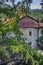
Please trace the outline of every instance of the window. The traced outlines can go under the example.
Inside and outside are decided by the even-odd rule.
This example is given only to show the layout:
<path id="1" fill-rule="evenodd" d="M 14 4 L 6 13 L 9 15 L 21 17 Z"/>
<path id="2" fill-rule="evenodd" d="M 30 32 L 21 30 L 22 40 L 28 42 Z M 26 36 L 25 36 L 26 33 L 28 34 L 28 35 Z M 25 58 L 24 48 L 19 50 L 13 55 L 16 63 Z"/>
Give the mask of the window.
<path id="1" fill-rule="evenodd" d="M 29 33 L 29 36 L 33 35 L 32 34 L 31 30 Z"/>
<path id="2" fill-rule="evenodd" d="M 31 45 L 33 43 L 30 41 L 29 45 Z"/>

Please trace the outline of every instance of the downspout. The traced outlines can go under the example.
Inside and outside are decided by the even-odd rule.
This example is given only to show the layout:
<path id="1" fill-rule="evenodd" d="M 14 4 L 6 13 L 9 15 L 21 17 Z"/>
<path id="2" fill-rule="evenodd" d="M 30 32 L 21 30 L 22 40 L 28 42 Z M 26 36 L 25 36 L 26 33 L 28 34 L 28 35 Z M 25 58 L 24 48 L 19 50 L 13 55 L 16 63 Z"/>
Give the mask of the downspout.
<path id="1" fill-rule="evenodd" d="M 37 36 L 37 45 L 38 47 L 38 43 L 39 33 L 39 23 L 38 21 L 38 25 Z"/>

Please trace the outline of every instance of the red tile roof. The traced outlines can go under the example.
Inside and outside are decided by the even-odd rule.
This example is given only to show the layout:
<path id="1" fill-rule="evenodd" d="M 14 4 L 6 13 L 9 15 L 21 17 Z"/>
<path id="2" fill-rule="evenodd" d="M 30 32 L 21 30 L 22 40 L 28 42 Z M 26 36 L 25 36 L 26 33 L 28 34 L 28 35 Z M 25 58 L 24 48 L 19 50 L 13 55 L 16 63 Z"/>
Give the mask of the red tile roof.
<path id="1" fill-rule="evenodd" d="M 43 23 L 39 23 L 39 27 L 42 28 L 43 28 Z"/>
<path id="2" fill-rule="evenodd" d="M 22 17 L 19 22 L 19 27 L 22 28 L 43 28 L 43 23 L 37 23 L 38 21 L 33 18 L 29 16 L 24 16 L 26 17 Z M 13 19 L 14 18 L 9 18 L 2 24 L 5 24 L 12 21 Z"/>
<path id="3" fill-rule="evenodd" d="M 22 28 L 43 28 L 43 23 L 37 23 L 37 21 L 31 17 L 29 16 L 22 18 L 19 22 L 19 27 Z"/>

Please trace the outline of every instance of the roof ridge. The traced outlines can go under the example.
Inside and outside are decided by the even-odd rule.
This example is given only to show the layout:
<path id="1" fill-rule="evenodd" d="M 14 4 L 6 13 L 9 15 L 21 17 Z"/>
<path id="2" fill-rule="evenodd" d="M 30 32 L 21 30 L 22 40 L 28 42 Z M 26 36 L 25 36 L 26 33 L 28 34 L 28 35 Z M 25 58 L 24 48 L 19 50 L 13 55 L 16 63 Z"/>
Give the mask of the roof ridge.
<path id="1" fill-rule="evenodd" d="M 27 15 L 22 17 L 21 16 L 20 20 L 24 18 L 28 17 L 38 22 L 36 22 L 36 23 L 40 22 L 31 16 Z"/>

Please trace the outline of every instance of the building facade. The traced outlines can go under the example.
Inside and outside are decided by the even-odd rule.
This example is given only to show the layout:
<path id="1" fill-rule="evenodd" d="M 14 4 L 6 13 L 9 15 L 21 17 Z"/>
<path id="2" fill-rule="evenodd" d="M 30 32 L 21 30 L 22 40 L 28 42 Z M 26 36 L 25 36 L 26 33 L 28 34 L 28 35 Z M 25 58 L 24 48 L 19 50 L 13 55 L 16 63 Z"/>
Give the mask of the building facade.
<path id="1" fill-rule="evenodd" d="M 37 23 L 37 21 L 31 17 L 29 16 L 22 18 L 19 22 L 20 31 L 23 33 L 23 37 L 26 38 L 27 38 L 26 43 L 32 42 L 31 43 L 31 47 L 34 48 L 32 47 L 37 47 L 37 42 L 38 44 L 37 40 L 41 35 L 41 31 L 43 28 L 43 23 Z"/>

